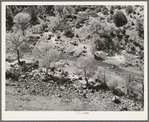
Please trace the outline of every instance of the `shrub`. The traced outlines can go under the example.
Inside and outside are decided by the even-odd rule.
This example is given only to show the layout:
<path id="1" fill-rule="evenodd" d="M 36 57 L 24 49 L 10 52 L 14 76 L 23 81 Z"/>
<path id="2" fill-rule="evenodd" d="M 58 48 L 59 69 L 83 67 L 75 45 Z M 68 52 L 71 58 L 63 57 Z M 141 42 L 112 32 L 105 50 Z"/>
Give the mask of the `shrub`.
<path id="1" fill-rule="evenodd" d="M 54 13 L 54 5 L 48 5 L 47 7 L 46 5 L 46 10 L 45 10 L 47 15 L 52 16 L 56 15 Z"/>
<path id="2" fill-rule="evenodd" d="M 110 10 L 110 14 L 112 14 L 113 16 L 114 12 L 114 6 L 111 6 Z"/>
<path id="3" fill-rule="evenodd" d="M 62 15 L 64 7 L 63 5 L 55 5 L 55 11 L 60 15 L 58 16 L 62 17 Z"/>
<path id="4" fill-rule="evenodd" d="M 126 6 L 125 10 L 128 15 L 134 12 L 133 6 L 129 5 L 127 6 Z"/>
<path id="5" fill-rule="evenodd" d="M 29 6 L 23 10 L 24 12 L 29 14 L 31 17 L 31 24 L 35 25 L 36 23 L 37 25 L 37 20 L 38 20 L 37 16 L 39 13 L 39 12 L 36 8 L 36 6 Z"/>
<path id="6" fill-rule="evenodd" d="M 93 17 L 98 17 L 98 13 L 97 15 L 96 11 L 91 11 L 87 13 L 91 14 L 89 15 Z"/>
<path id="7" fill-rule="evenodd" d="M 132 96 L 130 97 L 134 97 L 134 99 L 140 99 L 139 96 L 140 93 L 141 95 L 142 100 L 144 100 L 144 84 L 143 80 L 137 78 L 136 79 L 134 75 L 133 77 L 129 74 L 128 80 L 126 80 L 127 95 Z M 139 74 L 138 76 L 140 77 Z"/>
<path id="8" fill-rule="evenodd" d="M 109 10 L 104 6 L 102 10 L 103 15 L 109 15 Z"/>
<path id="9" fill-rule="evenodd" d="M 120 27 L 126 24 L 127 24 L 127 19 L 123 12 L 122 11 L 118 11 L 113 17 L 113 21 L 116 26 L 116 27 Z"/>
<path id="10" fill-rule="evenodd" d="M 122 6 L 118 5 L 115 5 L 115 9 L 119 9 L 118 10 L 122 9 Z"/>
<path id="11" fill-rule="evenodd" d="M 137 19 L 136 30 L 138 31 L 139 37 L 142 37 L 140 38 L 144 39 L 144 21 L 140 20 L 142 19 Z"/>
<path id="12" fill-rule="evenodd" d="M 89 22 L 90 25 L 89 30 L 91 35 L 99 34 L 100 33 L 101 35 L 103 28 L 104 25 L 102 24 L 101 23 L 98 19 L 94 18 Z M 103 31 L 103 33 L 104 33 L 104 32 Z"/>
<path id="13" fill-rule="evenodd" d="M 78 18 L 81 22 L 85 22 L 83 21 L 87 20 L 88 16 L 87 12 L 79 12 L 78 15 L 77 20 Z"/>
<path id="14" fill-rule="evenodd" d="M 10 30 L 13 25 L 13 13 L 9 6 L 6 6 L 6 29 Z"/>
<path id="15" fill-rule="evenodd" d="M 72 6 L 68 5 L 70 6 L 65 6 L 64 9 L 69 13 L 67 14 L 71 15 L 75 13 L 75 10 Z"/>
<path id="16" fill-rule="evenodd" d="M 110 36 L 108 34 L 104 34 L 102 35 L 97 37 L 95 41 L 96 43 L 96 47 L 98 47 L 98 50 L 103 50 L 104 51 L 109 52 L 110 49 L 113 49 L 114 45 L 112 40 Z"/>

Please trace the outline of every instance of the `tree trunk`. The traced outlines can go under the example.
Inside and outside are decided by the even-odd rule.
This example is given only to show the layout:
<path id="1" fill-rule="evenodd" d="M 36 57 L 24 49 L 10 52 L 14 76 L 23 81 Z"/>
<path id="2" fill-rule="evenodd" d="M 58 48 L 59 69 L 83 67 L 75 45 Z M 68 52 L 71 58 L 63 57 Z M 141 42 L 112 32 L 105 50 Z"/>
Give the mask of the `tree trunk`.
<path id="1" fill-rule="evenodd" d="M 104 85 L 106 82 L 106 77 L 105 74 L 106 76 L 105 71 L 105 65 L 104 67 Z"/>
<path id="2" fill-rule="evenodd" d="M 87 76 L 86 72 L 86 68 L 84 68 L 84 72 L 86 83 L 86 85 L 89 85 Z"/>
<path id="3" fill-rule="evenodd" d="M 17 56 L 18 62 L 19 65 L 20 63 L 20 57 L 19 50 L 17 48 L 17 52 L 18 58 Z"/>
<path id="4" fill-rule="evenodd" d="M 48 74 L 48 67 L 46 67 L 46 74 Z"/>

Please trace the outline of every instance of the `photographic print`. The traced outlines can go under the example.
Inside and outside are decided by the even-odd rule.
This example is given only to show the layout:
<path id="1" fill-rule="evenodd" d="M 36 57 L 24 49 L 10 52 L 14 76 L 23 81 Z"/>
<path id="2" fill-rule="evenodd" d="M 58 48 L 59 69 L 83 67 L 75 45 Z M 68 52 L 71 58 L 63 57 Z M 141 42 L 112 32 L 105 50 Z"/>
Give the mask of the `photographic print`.
<path id="1" fill-rule="evenodd" d="M 133 113 L 135 113 L 135 119 L 140 120 L 140 119 L 145 120 L 147 117 L 147 101 L 148 97 L 147 90 L 147 29 L 147 2 L 129 2 L 121 4 L 120 2 L 110 2 L 42 2 L 42 4 L 39 2 L 2 2 L 2 12 L 3 18 L 2 25 L 3 29 L 2 33 L 3 39 L 2 45 L 3 45 L 3 80 L 3 104 L 2 108 L 4 113 L 3 115 L 5 119 L 15 119 L 14 113 L 18 119 L 25 118 L 25 113 L 27 116 L 31 112 L 36 112 L 35 121 L 39 118 L 38 114 L 41 112 L 45 113 L 44 116 L 59 112 L 62 116 L 65 112 L 65 118 L 71 119 L 75 117 L 82 120 L 83 116 L 87 116 L 94 120 L 101 118 L 103 119 L 107 111 L 111 116 L 111 120 L 116 118 L 127 119 L 127 117 L 133 120 Z M 51 119 L 55 118 L 59 119 L 60 114 L 53 116 L 51 115 Z M 12 113 L 11 117 L 5 116 L 6 114 L 10 115 Z M 25 119 L 29 119 L 33 113 L 31 113 L 29 118 Z M 95 113 L 94 116 L 90 114 Z M 126 116 L 132 114 L 132 116 Z M 23 112 L 21 117 L 21 112 Z"/>

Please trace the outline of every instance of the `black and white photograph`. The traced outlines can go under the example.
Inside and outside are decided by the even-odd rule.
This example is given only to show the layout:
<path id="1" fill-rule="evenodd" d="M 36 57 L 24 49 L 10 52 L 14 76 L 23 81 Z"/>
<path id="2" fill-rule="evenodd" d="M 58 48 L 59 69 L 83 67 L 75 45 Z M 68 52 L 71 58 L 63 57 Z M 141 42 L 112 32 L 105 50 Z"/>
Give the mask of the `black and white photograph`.
<path id="1" fill-rule="evenodd" d="M 2 34 L 3 62 L 3 84 L 3 105 L 2 107 L 4 112 L 21 112 L 47 112 L 69 112 L 79 116 L 91 116 L 92 112 L 100 113 L 109 112 L 113 113 L 118 112 L 115 116 L 120 118 L 119 114 L 124 115 L 124 113 L 135 112 L 146 113 L 148 106 L 146 105 L 148 97 L 147 88 L 147 38 L 147 2 L 127 2 L 126 4 L 118 2 L 113 3 L 111 0 L 111 3 L 105 2 L 64 2 L 60 3 L 49 2 L 33 3 L 27 2 L 3 2 L 2 7 L 3 7 L 2 12 L 3 18 L 2 25 L 3 29 Z M 134 116 L 139 119 L 139 113 Z M 140 119 L 143 119 L 143 117 L 140 113 Z M 122 117 L 127 119 L 128 116 Z M 144 116 L 145 120 L 148 116 Z M 58 118 L 59 114 L 55 116 Z M 65 116 L 70 116 L 66 114 Z"/>

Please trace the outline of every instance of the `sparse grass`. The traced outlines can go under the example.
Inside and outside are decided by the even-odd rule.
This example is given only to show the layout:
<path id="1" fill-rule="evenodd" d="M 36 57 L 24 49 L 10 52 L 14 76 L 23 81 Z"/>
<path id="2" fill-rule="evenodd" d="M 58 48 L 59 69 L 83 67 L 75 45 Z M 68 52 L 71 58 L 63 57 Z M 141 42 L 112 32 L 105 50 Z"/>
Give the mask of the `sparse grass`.
<path id="1" fill-rule="evenodd" d="M 128 80 L 126 80 L 126 83 L 127 95 L 134 98 L 134 100 L 140 100 L 144 101 L 144 82 L 142 81 L 137 81 L 141 79 L 136 79 L 134 75 L 133 77 L 130 73 L 128 76 Z M 141 97 L 138 95 L 141 94 Z"/>

